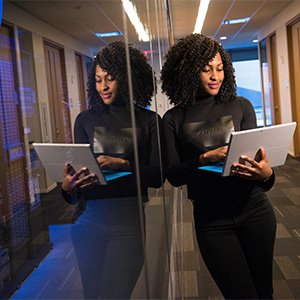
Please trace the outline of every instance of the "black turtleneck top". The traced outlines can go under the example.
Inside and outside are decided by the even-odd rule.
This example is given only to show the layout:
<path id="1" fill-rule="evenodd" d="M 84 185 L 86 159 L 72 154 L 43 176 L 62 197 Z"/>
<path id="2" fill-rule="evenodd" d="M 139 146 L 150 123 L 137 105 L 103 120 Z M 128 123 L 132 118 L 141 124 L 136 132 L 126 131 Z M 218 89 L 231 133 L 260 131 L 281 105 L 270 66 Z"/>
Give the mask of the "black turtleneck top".
<path id="1" fill-rule="evenodd" d="M 132 127 L 130 110 L 127 107 L 111 105 L 104 110 L 87 110 L 80 113 L 77 117 L 75 121 L 74 131 L 75 143 L 89 143 L 92 150 L 96 157 L 102 154 L 119 157 L 129 160 L 132 174 L 110 181 L 108 185 L 92 188 L 87 194 L 89 198 L 123 197 L 128 196 L 137 196 L 135 169 L 132 134 Z M 138 148 L 139 165 L 142 193 L 143 196 L 147 196 L 147 187 L 159 188 L 162 184 L 159 157 L 158 132 L 157 125 L 161 127 L 161 118 L 155 112 L 141 108 L 136 108 L 135 113 Z"/>
<path id="2" fill-rule="evenodd" d="M 163 118 L 163 130 L 166 141 L 167 167 L 166 175 L 169 182 L 175 186 L 187 185 L 188 195 L 190 199 L 196 200 L 206 213 L 225 215 L 230 212 L 241 209 L 246 202 L 250 200 L 255 190 L 261 193 L 271 188 L 274 182 L 274 175 L 265 183 L 242 179 L 235 176 L 222 177 L 220 174 L 198 169 L 198 156 L 210 150 L 222 146 L 229 142 L 229 137 L 232 130 L 237 131 L 249 129 L 256 127 L 256 118 L 254 109 L 250 101 L 241 97 L 237 97 L 232 101 L 225 103 L 216 103 L 214 96 L 209 98 L 201 99 L 186 107 L 175 107 L 166 112 Z"/>

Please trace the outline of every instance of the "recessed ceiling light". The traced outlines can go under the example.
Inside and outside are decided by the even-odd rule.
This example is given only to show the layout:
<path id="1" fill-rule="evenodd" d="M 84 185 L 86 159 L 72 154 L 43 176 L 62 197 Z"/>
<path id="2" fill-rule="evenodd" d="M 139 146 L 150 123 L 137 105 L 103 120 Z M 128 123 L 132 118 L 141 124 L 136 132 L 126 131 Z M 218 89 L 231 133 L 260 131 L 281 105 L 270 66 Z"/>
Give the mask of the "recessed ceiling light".
<path id="1" fill-rule="evenodd" d="M 221 38 L 220 36 L 220 40 L 226 40 L 228 38 L 226 36 L 222 36 Z"/>
<path id="2" fill-rule="evenodd" d="M 254 38 L 253 43 L 258 43 L 258 41 L 259 40 L 255 39 Z"/>
<path id="3" fill-rule="evenodd" d="M 114 32 L 109 32 L 95 33 L 96 36 L 101 38 L 108 37 L 122 36 L 123 35 L 122 32 L 116 31 Z"/>
<path id="4" fill-rule="evenodd" d="M 244 23 L 249 22 L 251 18 L 249 17 L 245 17 L 247 18 L 230 19 L 227 19 L 223 20 L 222 24 L 225 25 L 236 24 L 240 23 Z"/>

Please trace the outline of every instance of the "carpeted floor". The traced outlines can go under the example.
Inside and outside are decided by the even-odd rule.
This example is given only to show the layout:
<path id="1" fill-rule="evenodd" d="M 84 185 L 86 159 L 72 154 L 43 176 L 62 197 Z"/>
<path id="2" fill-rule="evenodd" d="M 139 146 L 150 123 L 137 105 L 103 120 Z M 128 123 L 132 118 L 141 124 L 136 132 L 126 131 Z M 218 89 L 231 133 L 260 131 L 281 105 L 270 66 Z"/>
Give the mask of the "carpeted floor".
<path id="1" fill-rule="evenodd" d="M 277 229 L 274 256 L 274 299 L 300 299 L 300 159 L 288 157 L 285 165 L 275 168 L 276 180 L 274 187 L 268 193 L 269 198 L 274 208 L 277 220 Z M 223 299 L 219 290 L 210 275 L 205 265 L 199 252 L 193 226 L 192 209 L 191 203 L 185 196 L 186 191 L 183 189 L 179 192 L 181 201 L 174 210 L 178 212 L 177 221 L 173 223 L 174 230 L 172 240 L 175 243 L 171 245 L 175 250 L 175 273 L 181 273 L 181 276 L 174 276 L 175 280 L 174 294 L 177 299 Z"/>
<path id="2" fill-rule="evenodd" d="M 171 251 L 178 254 L 171 257 L 173 268 L 172 274 L 173 278 L 172 285 L 168 281 L 168 266 L 160 263 L 171 259 L 166 256 L 166 252 L 169 246 L 165 232 L 165 213 L 164 206 L 166 202 L 162 200 L 161 195 L 157 196 L 154 191 L 146 208 L 147 219 L 149 223 L 146 227 L 148 246 L 153 258 L 147 263 L 152 273 L 148 278 L 152 283 L 151 290 L 155 291 L 149 299 L 166 299 L 168 294 L 171 298 L 190 299 L 222 299 L 220 293 L 211 278 L 202 260 L 198 250 L 194 235 L 190 202 L 183 197 L 183 207 L 177 209 L 176 223 L 173 223 L 173 227 Z M 84 299 L 81 278 L 76 255 L 74 251 L 74 226 L 86 221 L 86 217 L 82 218 L 76 207 L 67 205 L 60 196 L 59 191 L 55 190 L 42 199 L 47 213 L 50 226 L 50 235 L 54 248 L 11 299 L 31 299 Z M 274 262 L 274 299 L 300 299 L 300 160 L 288 157 L 286 164 L 275 169 L 276 175 L 276 184 L 268 194 L 275 210 L 278 224 L 277 229 Z M 139 291 L 135 290 L 134 295 L 140 295 Z M 167 189 L 165 196 L 169 196 L 169 190 Z M 92 265 L 95 258 L 91 258 Z M 79 215 L 78 220 L 73 224 Z M 87 216 L 88 212 L 83 212 Z"/>

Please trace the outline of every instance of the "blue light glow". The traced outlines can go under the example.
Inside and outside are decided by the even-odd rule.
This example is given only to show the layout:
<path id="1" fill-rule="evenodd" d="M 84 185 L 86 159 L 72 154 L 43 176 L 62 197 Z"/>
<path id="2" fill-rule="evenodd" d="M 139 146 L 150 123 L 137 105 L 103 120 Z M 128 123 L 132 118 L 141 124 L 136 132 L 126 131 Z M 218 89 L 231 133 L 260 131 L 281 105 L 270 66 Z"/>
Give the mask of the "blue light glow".
<path id="1" fill-rule="evenodd" d="M 95 35 L 98 37 L 102 38 L 106 37 L 121 36 L 123 35 L 122 32 L 116 31 L 114 32 L 110 32 L 96 33 Z"/>
<path id="2" fill-rule="evenodd" d="M 115 171 L 103 170 L 104 176 L 105 174 L 105 178 L 108 182 L 109 181 L 122 177 L 132 174 L 132 172 L 119 172 Z"/>
<path id="3" fill-rule="evenodd" d="M 207 165 L 198 167 L 199 170 L 204 170 L 218 173 L 222 173 L 223 172 L 223 168 L 224 164 L 222 163 L 218 163 L 220 164 L 211 165 Z"/>
<path id="4" fill-rule="evenodd" d="M 233 24 L 244 23 L 249 22 L 251 18 L 249 17 L 245 17 L 247 18 L 231 19 L 227 19 L 223 20 L 222 24 L 225 25 Z"/>
<path id="5" fill-rule="evenodd" d="M 0 0 L 0 25 L 1 27 L 2 19 L 2 0 Z"/>

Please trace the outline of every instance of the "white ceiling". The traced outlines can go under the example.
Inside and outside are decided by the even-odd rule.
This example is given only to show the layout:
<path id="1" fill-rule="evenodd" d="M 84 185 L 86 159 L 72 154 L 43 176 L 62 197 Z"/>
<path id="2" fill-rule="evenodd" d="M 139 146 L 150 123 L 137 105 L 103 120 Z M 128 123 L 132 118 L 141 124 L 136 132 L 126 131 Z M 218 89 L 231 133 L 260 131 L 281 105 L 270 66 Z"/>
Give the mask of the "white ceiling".
<path id="1" fill-rule="evenodd" d="M 42 0 L 29 1 L 25 0 L 4 0 L 3 5 L 8 1 L 27 11 L 27 12 L 88 45 L 96 50 L 102 47 L 116 38 L 110 38 L 100 39 L 95 36 L 95 32 L 120 31 L 124 33 L 123 11 L 122 9 L 121 0 L 100 0 L 94 1 L 86 0 L 82 1 L 62 0 L 54 0 L 50 1 Z M 293 1 L 294 0 L 211 0 L 202 32 L 217 39 L 221 36 L 228 36 L 227 40 L 222 42 L 225 48 L 248 47 L 253 45 L 252 40 L 256 38 L 257 31 Z M 168 40 L 167 20 L 165 6 L 167 1 L 163 0 L 130 0 L 136 5 L 137 11 L 143 24 L 149 28 L 153 38 L 153 45 L 158 45 L 157 40 L 164 41 Z M 169 9 L 174 36 L 175 40 L 193 31 L 198 10 L 199 0 L 169 0 Z M 128 41 L 145 49 L 149 48 L 149 43 L 140 43 L 136 33 L 128 18 L 125 17 L 128 30 Z M 223 19 L 242 18 L 245 17 L 252 17 L 248 23 L 232 25 L 222 25 Z"/>

